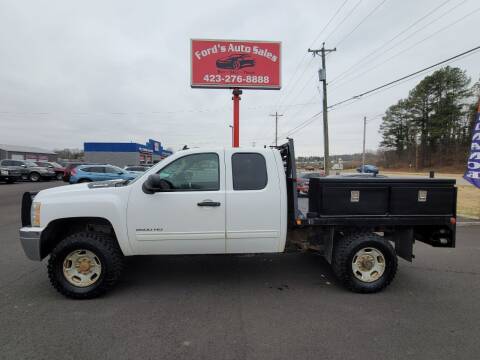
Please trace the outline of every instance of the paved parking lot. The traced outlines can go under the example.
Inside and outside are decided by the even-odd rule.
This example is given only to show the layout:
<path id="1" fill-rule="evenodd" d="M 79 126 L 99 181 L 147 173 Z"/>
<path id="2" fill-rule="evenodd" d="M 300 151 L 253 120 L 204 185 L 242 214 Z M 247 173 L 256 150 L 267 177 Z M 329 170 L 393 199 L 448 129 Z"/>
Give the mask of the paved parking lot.
<path id="1" fill-rule="evenodd" d="M 476 359 L 480 350 L 480 226 L 458 227 L 457 249 L 435 249 L 420 243 L 415 248 L 416 260 L 412 265 L 400 259 L 398 277 L 386 291 L 372 295 L 361 295 L 349 293 L 337 284 L 327 264 L 321 257 L 310 254 L 292 254 L 260 256 L 222 256 L 138 257 L 129 259 L 126 273 L 120 285 L 106 296 L 96 300 L 76 301 L 65 299 L 51 288 L 47 279 L 45 263 L 32 262 L 25 258 L 18 240 L 20 201 L 23 191 L 64 185 L 58 182 L 51 183 L 0 185 L 0 359 L 7 359 L 316 359 Z"/>

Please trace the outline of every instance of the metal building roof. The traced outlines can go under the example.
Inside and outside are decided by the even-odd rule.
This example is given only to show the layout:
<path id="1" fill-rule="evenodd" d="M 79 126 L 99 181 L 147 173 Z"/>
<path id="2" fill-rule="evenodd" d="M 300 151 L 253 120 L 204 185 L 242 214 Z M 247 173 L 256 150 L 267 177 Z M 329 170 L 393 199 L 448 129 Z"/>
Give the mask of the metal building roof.
<path id="1" fill-rule="evenodd" d="M 0 150 L 2 150 L 12 152 L 34 153 L 43 154 L 55 154 L 54 152 L 47 150 L 35 147 L 25 146 L 14 145 L 0 144 Z"/>

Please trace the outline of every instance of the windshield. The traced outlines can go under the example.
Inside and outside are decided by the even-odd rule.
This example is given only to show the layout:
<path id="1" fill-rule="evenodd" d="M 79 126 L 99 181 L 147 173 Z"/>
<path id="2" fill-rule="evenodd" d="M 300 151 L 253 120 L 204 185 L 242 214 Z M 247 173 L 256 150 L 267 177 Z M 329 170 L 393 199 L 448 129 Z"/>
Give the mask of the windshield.
<path id="1" fill-rule="evenodd" d="M 32 161 L 25 161 L 25 164 L 29 167 L 38 167 L 38 165 Z"/>

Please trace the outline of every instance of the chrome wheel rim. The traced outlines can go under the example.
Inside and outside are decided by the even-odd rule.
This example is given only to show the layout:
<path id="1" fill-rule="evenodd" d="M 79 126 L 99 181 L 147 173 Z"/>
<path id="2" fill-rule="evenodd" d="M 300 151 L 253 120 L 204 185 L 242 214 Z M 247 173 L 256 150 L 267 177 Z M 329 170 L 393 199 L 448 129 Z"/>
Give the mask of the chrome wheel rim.
<path id="1" fill-rule="evenodd" d="M 35 174 L 31 174 L 33 175 L 30 175 L 30 179 L 33 181 L 38 181 L 39 179 L 39 175 Z"/>
<path id="2" fill-rule="evenodd" d="M 99 258 L 91 250 L 80 249 L 72 252 L 66 256 L 63 265 L 63 273 L 66 280 L 71 284 L 77 287 L 86 287 L 91 285 L 98 281 L 102 272 L 102 265 Z"/>
<path id="3" fill-rule="evenodd" d="M 385 258 L 382 252 L 375 248 L 371 247 L 366 247 L 361 249 L 353 256 L 352 261 L 352 270 L 355 277 L 359 280 L 363 282 L 370 283 L 379 279 L 383 275 L 385 271 L 386 263 Z"/>

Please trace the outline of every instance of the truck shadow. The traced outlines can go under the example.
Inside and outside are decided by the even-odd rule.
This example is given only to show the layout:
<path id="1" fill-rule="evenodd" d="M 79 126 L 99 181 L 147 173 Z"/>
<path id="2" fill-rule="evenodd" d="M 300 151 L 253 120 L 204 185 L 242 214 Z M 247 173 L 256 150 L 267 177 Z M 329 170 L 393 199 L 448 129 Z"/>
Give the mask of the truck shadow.
<path id="1" fill-rule="evenodd" d="M 200 255 L 178 256 L 137 256 L 127 258 L 124 275 L 115 292 L 128 292 L 132 288 L 138 290 L 143 289 L 167 291 L 172 288 L 185 287 L 195 288 L 202 287 L 240 288 L 244 287 L 276 289 L 281 291 L 299 288 L 320 286 L 340 289 L 328 263 L 320 256 L 308 253 L 285 253 L 287 254 L 235 255 Z"/>

